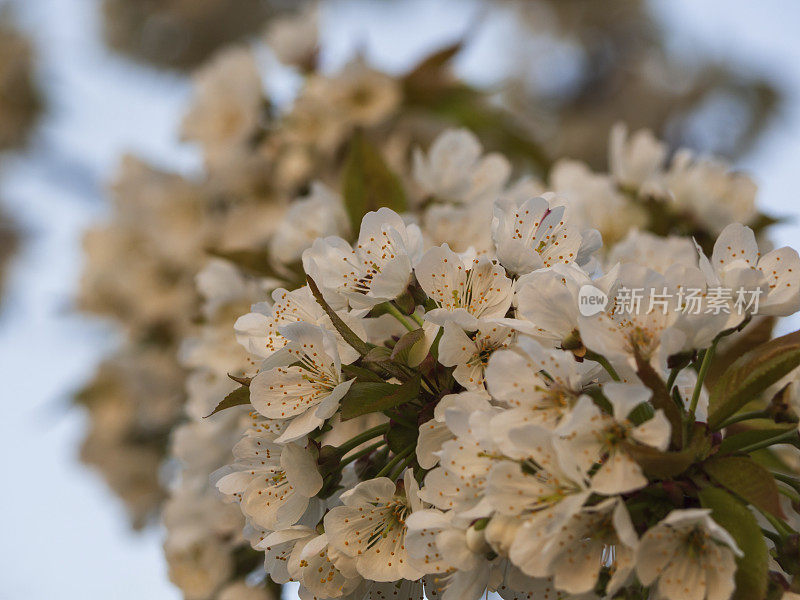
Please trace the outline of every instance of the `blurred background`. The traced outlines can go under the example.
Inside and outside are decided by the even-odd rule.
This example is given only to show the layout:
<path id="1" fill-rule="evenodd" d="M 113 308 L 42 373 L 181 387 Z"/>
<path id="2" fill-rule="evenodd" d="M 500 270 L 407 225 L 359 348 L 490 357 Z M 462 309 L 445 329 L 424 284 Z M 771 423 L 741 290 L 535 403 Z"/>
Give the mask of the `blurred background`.
<path id="1" fill-rule="evenodd" d="M 151 474 L 117 473 L 87 446 L 88 418 L 72 404 L 103 358 L 120 344 L 121 333 L 111 322 L 82 314 L 76 301 L 83 262 L 81 241 L 86 229 L 109 215 L 109 185 L 124 153 L 137 156 L 161 170 L 191 177 L 204 168 L 199 149 L 180 140 L 179 127 L 191 98 L 191 72 L 226 44 L 262 35 L 270 20 L 295 8 L 296 3 L 259 0 L 7 0 L 0 4 L 0 384 L 4 414 L 0 426 L 4 479 L 0 556 L 6 572 L 0 598 L 181 598 L 169 580 L 162 550 L 163 533 L 151 511 L 159 493 L 126 489 L 131 477 Z M 760 208 L 773 218 L 798 215 L 796 181 L 800 152 L 800 45 L 796 34 L 800 5 L 792 0 L 668 0 L 595 2 L 590 0 L 534 1 L 425 0 L 323 1 L 319 16 L 321 68 L 334 71 L 359 52 L 386 73 L 403 73 L 426 55 L 457 40 L 466 41 L 454 67 L 462 79 L 479 88 L 490 89 L 512 82 L 507 97 L 549 156 L 570 156 L 604 170 L 608 129 L 622 119 L 633 128 L 648 127 L 670 143 L 725 156 L 758 182 Z M 799 223 L 789 219 L 770 230 L 777 245 L 799 245 Z M 291 98 L 298 83 L 277 68 L 271 78 L 275 96 Z M 89 470 L 80 457 L 100 470 Z"/>

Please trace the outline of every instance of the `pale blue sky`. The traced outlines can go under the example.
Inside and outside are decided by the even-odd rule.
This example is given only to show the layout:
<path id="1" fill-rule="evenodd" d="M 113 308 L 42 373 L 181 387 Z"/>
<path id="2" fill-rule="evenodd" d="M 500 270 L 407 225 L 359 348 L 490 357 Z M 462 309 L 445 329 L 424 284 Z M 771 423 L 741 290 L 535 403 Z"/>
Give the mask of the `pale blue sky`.
<path id="1" fill-rule="evenodd" d="M 0 561 L 4 565 L 0 599 L 33 600 L 56 598 L 173 599 L 179 596 L 166 579 L 158 529 L 131 535 L 122 509 L 97 476 L 81 467 L 75 460 L 84 420 L 81 414 L 69 410 L 69 393 L 88 376 L 99 356 L 114 341 L 107 330 L 71 314 L 70 305 L 80 267 L 80 231 L 103 214 L 102 187 L 122 151 L 131 151 L 177 169 L 191 169 L 198 164 L 194 152 L 176 143 L 176 127 L 189 93 L 185 79 L 153 72 L 106 54 L 97 40 L 95 0 L 11 0 L 26 29 L 35 36 L 41 61 L 40 74 L 52 102 L 28 157 L 4 159 L 0 196 L 27 229 L 30 242 L 18 258 L 0 322 L 0 375 L 3 410 L 0 429 L 4 473 Z M 786 107 L 755 152 L 740 163 L 759 180 L 761 203 L 774 214 L 800 213 L 796 181 L 800 168 L 800 48 L 795 28 L 800 21 L 800 4 L 792 0 L 654 0 L 654 4 L 667 23 L 675 47 L 691 57 L 699 48 L 722 58 L 730 57 L 773 75 L 786 88 Z M 331 31 L 326 33 L 330 64 L 336 64 L 355 47 L 366 47 L 375 61 L 397 70 L 441 40 L 455 36 L 470 22 L 472 2 L 415 0 L 388 3 L 395 13 L 389 21 L 378 15 L 377 3 L 341 2 L 331 20 Z M 775 230 L 777 242 L 799 246 L 800 228 L 796 223 Z M 425 13 L 425 27 L 402 27 L 404 13 Z M 486 57 L 476 53 L 462 66 L 470 72 L 479 73 Z"/>

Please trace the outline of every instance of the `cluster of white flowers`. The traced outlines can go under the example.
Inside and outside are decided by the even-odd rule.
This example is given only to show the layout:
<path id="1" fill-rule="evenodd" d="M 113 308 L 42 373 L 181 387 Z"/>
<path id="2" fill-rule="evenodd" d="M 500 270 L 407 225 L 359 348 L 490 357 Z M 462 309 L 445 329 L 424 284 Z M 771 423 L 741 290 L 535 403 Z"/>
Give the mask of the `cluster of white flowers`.
<path id="1" fill-rule="evenodd" d="M 299 581 L 302 598 L 413 598 L 478 599 L 491 590 L 506 598 L 643 598 L 728 600 L 737 586 L 737 561 L 745 559 L 741 530 L 726 531 L 730 517 L 713 493 L 721 493 L 752 519 L 747 503 L 764 508 L 743 491 L 741 504 L 727 493 L 723 465 L 764 447 L 758 437 L 737 445 L 735 423 L 751 417 L 737 413 L 760 389 L 732 409 L 718 393 L 710 406 L 704 380 L 718 344 L 763 315 L 786 316 L 800 310 L 800 256 L 788 247 L 761 254 L 752 229 L 734 222 L 722 227 L 710 257 L 688 237 L 656 237 L 633 228 L 613 247 L 605 249 L 587 214 L 612 214 L 623 230 L 626 213 L 614 212 L 620 203 L 681 205 L 683 191 L 737 187 L 742 176 L 724 174 L 702 162 L 687 167 L 680 157 L 664 172 L 665 148 L 643 131 L 628 139 L 616 129 L 611 142 L 612 174 L 596 176 L 577 168 L 557 179 L 569 193 L 545 192 L 532 179 L 509 184 L 510 165 L 499 155 L 483 156 L 479 143 L 466 131 L 445 131 L 426 152 L 416 153 L 413 176 L 421 191 L 419 212 L 400 215 L 386 208 L 365 214 L 354 242 L 348 243 L 342 198 L 321 187 L 283 221 L 276 236 L 289 258 L 300 256 L 308 284 L 293 290 L 279 289 L 235 322 L 236 339 L 260 364 L 243 379 L 240 391 L 253 410 L 249 427 L 233 449 L 234 461 L 212 475 L 218 489 L 241 507 L 253 547 L 266 553 L 266 571 L 275 582 Z M 761 290 L 759 315 L 703 310 L 689 315 L 676 300 L 665 310 L 618 311 L 615 293 L 622 288 L 678 292 L 689 287 L 707 290 L 722 284 Z M 714 226 L 753 214 L 734 194 L 714 197 L 712 209 L 689 202 L 701 220 L 714 213 Z M 582 314 L 579 295 L 586 284 L 603 291 L 612 299 L 594 315 Z M 774 371 L 773 384 L 797 365 L 796 340 Z M 766 510 L 778 538 L 790 527 Z M 794 424 L 781 431 L 781 442 L 798 441 Z M 796 397 L 796 383 L 784 392 Z"/>
<path id="2" fill-rule="evenodd" d="M 165 494 L 162 462 L 169 460 L 168 441 L 185 416 L 199 419 L 194 403 L 193 371 L 232 372 L 230 357 L 217 364 L 217 355 L 178 355 L 188 339 L 207 337 L 216 325 L 217 340 L 228 334 L 231 303 L 239 300 L 231 290 L 240 288 L 224 278 L 219 263 L 200 280 L 223 278 L 213 290 L 195 288 L 195 280 L 212 255 L 253 254 L 268 245 L 273 265 L 281 271 L 301 258 L 305 239 L 348 231 L 348 220 L 340 201 L 331 202 L 328 186 L 310 180 L 310 174 L 331 184 L 341 177 L 343 148 L 355 128 L 381 141 L 381 150 L 402 152 L 411 139 L 426 139 L 444 126 L 434 118 L 415 129 L 400 121 L 399 79 L 373 70 L 362 59 L 352 61 L 336 74 L 308 71 L 295 101 L 281 107 L 265 85 L 268 76 L 257 58 L 270 50 L 256 43 L 225 48 L 195 74 L 195 93 L 183 123 L 183 138 L 197 144 L 206 162 L 203 174 L 191 178 L 154 167 L 138 157 L 124 156 L 111 189 L 109 218 L 88 230 L 84 242 L 86 262 L 77 299 L 81 309 L 113 320 L 126 336 L 122 349 L 106 359 L 77 399 L 89 412 L 89 430 L 82 446 L 82 460 L 99 469 L 116 494 L 123 499 L 136 527 L 144 526 L 160 510 Z M 306 68 L 318 43 L 316 27 L 310 27 L 309 14 L 303 12 L 289 22 L 275 22 L 268 37 L 277 55 L 288 61 L 300 60 Z M 300 229 L 275 228 L 284 215 Z M 287 40 L 281 29 L 306 26 Z M 307 50 L 284 47 L 292 40 Z"/>
<path id="3" fill-rule="evenodd" d="M 788 248 L 759 255 L 765 217 L 756 210 L 754 183 L 722 162 L 675 153 L 646 130 L 629 135 L 621 124 L 611 132 L 609 172 L 595 172 L 582 161 L 556 157 L 569 147 L 596 166 L 599 141 L 588 144 L 583 117 L 567 114 L 557 132 L 526 127 L 511 98 L 474 89 L 452 76 L 448 63 L 462 45 L 435 53 L 402 76 L 388 76 L 357 57 L 335 74 L 321 71 L 317 8 L 311 4 L 297 15 L 271 21 L 265 42 L 225 48 L 195 74 L 195 95 L 183 123 L 183 138 L 198 145 L 204 159 L 203 176 L 190 180 L 127 158 L 116 186 L 112 221 L 89 233 L 81 305 L 122 322 L 128 341 L 81 397 L 92 418 L 82 457 L 99 467 L 140 524 L 159 511 L 166 529 L 165 550 L 170 576 L 188 600 L 273 600 L 281 583 L 300 582 L 302 598 L 478 598 L 488 589 L 508 598 L 660 597 L 722 600 L 731 594 L 735 561 L 750 560 L 739 531 L 726 532 L 716 519 L 719 508 L 699 493 L 710 478 L 702 466 L 732 434 L 744 435 L 734 450 L 760 444 L 732 412 L 701 436 L 690 422 L 707 422 L 716 410 L 710 384 L 720 360 L 742 353 L 733 330 L 752 321 L 742 335 L 798 308 L 797 254 Z M 712 291 L 723 287 L 758 292 L 757 314 L 712 309 Z M 795 371 L 769 387 L 789 422 L 800 397 Z M 641 307 L 668 295 L 665 311 L 620 312 L 622 290 L 646 289 Z M 271 75 L 285 68 L 299 85 L 291 102 L 272 91 Z M 583 313 L 580 298 L 587 288 L 610 300 L 591 316 Z M 774 543 L 783 588 L 791 582 L 791 553 Z M 682 300 L 687 290 L 700 290 L 699 311 L 689 315 Z M 571 118 L 581 123 L 580 146 L 568 140 Z M 609 114 L 596 114 L 592 126 L 606 136 Z M 685 465 L 666 475 L 654 463 Z M 797 525 L 785 501 L 786 527 Z M 759 523 L 788 540 L 774 522 Z M 781 446 L 784 465 L 797 456 Z M 465 121 L 477 130 L 444 128 Z"/>
<path id="4" fill-rule="evenodd" d="M 203 298 L 204 323 L 193 336 L 185 339 L 180 352 L 182 365 L 189 370 L 186 382 L 187 394 L 186 411 L 188 420 L 173 429 L 171 443 L 171 456 L 180 466 L 163 510 L 163 519 L 166 530 L 165 550 L 170 576 L 188 600 L 202 600 L 213 597 L 235 600 L 275 600 L 266 588 L 245 587 L 239 563 L 243 559 L 236 554 L 247 542 L 243 534 L 243 518 L 236 508 L 221 502 L 216 490 L 209 483 L 209 474 L 227 463 L 231 447 L 251 420 L 245 415 L 228 412 L 215 419 L 203 419 L 214 407 L 220 395 L 224 396 L 237 386 L 226 374 L 245 371 L 250 364 L 245 353 L 229 334 L 229 316 L 252 303 L 263 291 L 263 281 L 246 278 L 230 264 L 217 259 L 210 262 L 197 276 L 197 287 Z"/>

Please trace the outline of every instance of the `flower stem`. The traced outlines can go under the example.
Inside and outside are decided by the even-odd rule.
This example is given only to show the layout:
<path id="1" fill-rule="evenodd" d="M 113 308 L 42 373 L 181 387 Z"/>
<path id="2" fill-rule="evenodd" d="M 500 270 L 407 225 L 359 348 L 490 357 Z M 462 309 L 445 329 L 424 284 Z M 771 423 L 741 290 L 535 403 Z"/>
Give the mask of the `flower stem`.
<path id="1" fill-rule="evenodd" d="M 771 471 L 771 473 L 775 479 L 791 487 L 796 491 L 800 492 L 800 479 L 791 476 L 780 472 Z"/>
<path id="2" fill-rule="evenodd" d="M 345 458 L 340 462 L 339 468 L 342 468 L 361 457 L 370 453 L 385 444 L 385 441 L 381 440 L 371 445 L 356 452 Z"/>
<path id="3" fill-rule="evenodd" d="M 376 474 L 375 478 L 387 476 L 393 471 L 395 466 L 415 450 L 414 446 L 409 446 L 397 454 Z"/>
<path id="4" fill-rule="evenodd" d="M 674 385 L 678 375 L 682 369 L 679 368 L 672 369 L 668 378 L 667 385 L 667 389 L 670 394 Z"/>
<path id="5" fill-rule="evenodd" d="M 768 512 L 764 510 L 759 509 L 759 511 L 782 538 L 791 535 L 798 533 L 797 532 L 781 520 L 775 517 Z"/>
<path id="6" fill-rule="evenodd" d="M 421 327 L 424 325 L 424 321 L 422 317 L 416 313 L 413 313 L 409 316 L 416 321 Z"/>
<path id="7" fill-rule="evenodd" d="M 769 413 L 766 411 L 751 411 L 733 415 L 717 426 L 718 429 L 722 429 L 736 423 L 749 420 L 763 418 L 769 418 Z"/>
<path id="8" fill-rule="evenodd" d="M 386 302 L 383 306 L 387 312 L 393 316 L 409 331 L 413 331 L 418 328 L 416 328 L 412 325 L 392 302 Z"/>
<path id="9" fill-rule="evenodd" d="M 363 443 L 385 433 L 389 427 L 388 423 L 382 424 L 367 430 L 359 434 L 348 440 L 338 447 L 338 449 L 343 455 Z"/>
<path id="10" fill-rule="evenodd" d="M 437 391 L 436 393 L 437 388 L 435 384 L 428 379 L 428 377 L 423 374 L 421 378 L 421 386 L 432 396 L 437 396 Z"/>
<path id="11" fill-rule="evenodd" d="M 391 420 L 396 422 L 406 427 L 414 430 L 418 428 L 418 424 L 409 419 L 407 419 L 397 411 L 391 412 L 386 411 L 385 413 Z"/>
<path id="12" fill-rule="evenodd" d="M 790 442 L 798 437 L 798 431 L 795 429 L 792 430 L 772 438 L 738 449 L 737 452 L 744 453 L 746 454 L 751 452 L 777 444 L 785 442 Z"/>
<path id="13" fill-rule="evenodd" d="M 619 382 L 620 378 L 616 371 L 607 359 L 603 356 L 597 353 L 587 349 L 585 356 L 586 359 L 592 360 L 600 364 L 606 370 L 613 380 Z"/>
<path id="14" fill-rule="evenodd" d="M 405 468 L 409 466 L 411 462 L 416 458 L 414 453 L 408 455 L 403 462 L 399 464 L 398 468 L 394 470 L 394 472 L 390 475 L 390 479 L 396 479 L 403 472 Z"/>
<path id="15" fill-rule="evenodd" d="M 763 528 L 761 530 L 765 537 L 769 538 L 773 543 L 778 544 L 782 543 L 782 537 L 774 532 Z"/>
<path id="16" fill-rule="evenodd" d="M 778 492 L 790 499 L 792 502 L 796 503 L 800 502 L 800 494 L 798 494 L 796 490 L 792 489 L 791 490 L 781 486 L 778 488 Z"/>
<path id="17" fill-rule="evenodd" d="M 696 384 L 692 396 L 689 411 L 689 418 L 688 420 L 690 424 L 695 422 L 695 417 L 696 411 L 703 385 L 706 376 L 715 353 L 717 345 L 720 337 L 716 337 L 712 344 L 704 353 Z"/>

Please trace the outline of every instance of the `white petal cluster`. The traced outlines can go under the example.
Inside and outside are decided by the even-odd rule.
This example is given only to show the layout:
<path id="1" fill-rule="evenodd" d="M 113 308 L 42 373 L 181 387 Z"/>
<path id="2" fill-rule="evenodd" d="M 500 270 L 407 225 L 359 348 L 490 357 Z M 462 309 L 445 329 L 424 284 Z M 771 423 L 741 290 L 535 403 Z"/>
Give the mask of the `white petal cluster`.
<path id="1" fill-rule="evenodd" d="M 602 176 L 562 164 L 555 194 L 526 179 L 508 187 L 510 166 L 500 155 L 483 156 L 481 146 L 468 131 L 447 131 L 427 151 L 414 154 L 414 177 L 421 190 L 420 213 L 401 215 L 385 207 L 366 214 L 351 244 L 340 198 L 319 184 L 289 212 L 273 242 L 285 265 L 300 259 L 308 284 L 291 290 L 275 288 L 271 302 L 257 303 L 235 322 L 235 338 L 251 356 L 253 366 L 245 383 L 255 415 L 233 450 L 233 462 L 213 474 L 216 489 L 241 508 L 254 549 L 265 552 L 267 572 L 275 582 L 299 581 L 303 598 L 443 598 L 447 600 L 476 600 L 493 591 L 505 598 L 614 598 L 623 591 L 666 600 L 728 600 L 734 591 L 739 546 L 701 504 L 698 489 L 707 484 L 698 471 L 679 484 L 653 470 L 654 461 L 680 461 L 703 447 L 682 449 L 708 418 L 708 395 L 696 370 L 685 368 L 756 316 L 756 308 L 737 314 L 734 298 L 722 309 L 712 298 L 717 287 L 736 286 L 761 293 L 761 313 L 786 316 L 800 308 L 798 253 L 786 247 L 761 256 L 752 230 L 733 222 L 722 229 L 709 260 L 692 237 L 660 237 L 622 223 L 612 244 L 606 248 L 580 197 L 588 190 L 605 190 L 596 200 L 618 207 L 670 196 L 671 179 L 663 173 L 666 149 L 649 134 L 612 133 L 611 174 Z M 470 223 L 451 245 L 434 217 L 434 206 Z M 606 300 L 588 313 L 581 301 L 588 288 Z M 696 312 L 687 311 L 689 289 L 698 289 Z M 626 292 L 642 289 L 635 307 L 626 307 Z M 794 404 L 795 385 L 785 395 Z"/>
<path id="2" fill-rule="evenodd" d="M 315 240 L 312 246 L 303 253 L 303 265 L 307 274 L 313 278 L 326 293 L 326 299 L 337 307 L 367 308 L 395 298 L 404 291 L 410 280 L 412 272 L 412 263 L 417 261 L 422 252 L 422 235 L 417 225 L 406 225 L 400 216 L 388 209 L 382 208 L 365 216 L 355 248 L 339 236 Z"/>
<path id="3" fill-rule="evenodd" d="M 140 524 L 161 509 L 169 575 L 189 600 L 273 600 L 277 583 L 298 582 L 302 600 L 476 599 L 495 592 L 505 600 L 528 598 L 719 600 L 732 596 L 739 549 L 702 502 L 703 490 L 723 487 L 705 467 L 719 457 L 722 442 L 742 433 L 735 414 L 716 429 L 708 425 L 719 405 L 705 358 L 742 352 L 737 328 L 757 329 L 800 308 L 797 252 L 769 247 L 752 180 L 723 162 L 670 148 L 648 131 L 611 130 L 607 173 L 560 154 L 580 139 L 581 155 L 591 157 L 595 126 L 578 111 L 542 125 L 516 109 L 516 95 L 475 88 L 452 71 L 452 49 L 430 55 L 404 74 L 387 74 L 369 66 L 366 52 L 331 72 L 327 39 L 317 28 L 331 16 L 312 1 L 270 21 L 265 35 L 223 50 L 199 71 L 181 135 L 203 155 L 203 169 L 190 177 L 162 171 L 129 157 L 114 188 L 112 219 L 89 233 L 81 306 L 123 323 L 126 341 L 80 400 L 92 416 L 82 458 L 100 468 Z M 797 372 L 769 388 L 782 431 L 800 410 Z M 760 303 L 741 312 L 736 298 L 714 298 L 726 286 L 760 294 Z M 635 313 L 623 312 L 625 292 L 646 288 Z M 586 290 L 608 299 L 591 315 L 582 310 Z M 799 530 L 789 499 L 793 485 L 781 481 L 788 524 Z M 659 465 L 692 462 L 680 476 L 658 472 Z M 789 580 L 771 563 L 773 587 Z M 767 536 L 780 527 L 758 515 Z M 770 554 L 783 560 L 773 539 Z"/>

